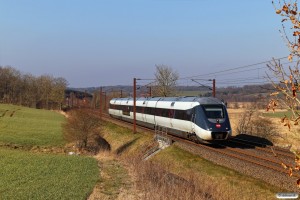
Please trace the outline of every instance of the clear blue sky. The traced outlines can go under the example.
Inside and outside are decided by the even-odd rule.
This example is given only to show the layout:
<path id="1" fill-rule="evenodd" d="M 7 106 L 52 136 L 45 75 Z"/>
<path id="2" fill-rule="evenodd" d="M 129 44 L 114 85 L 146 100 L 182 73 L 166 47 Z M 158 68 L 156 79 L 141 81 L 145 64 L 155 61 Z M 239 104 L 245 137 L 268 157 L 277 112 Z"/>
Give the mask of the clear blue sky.
<path id="1" fill-rule="evenodd" d="M 278 31 L 281 26 L 280 17 L 276 15 L 270 0 L 228 0 L 224 1 L 216 0 L 85 0 L 0 0 L 0 66 L 10 65 L 24 73 L 30 73 L 34 75 L 50 74 L 56 77 L 60 76 L 67 79 L 70 87 L 80 87 L 124 84 L 131 85 L 133 77 L 144 78 L 153 78 L 156 64 L 162 64 L 170 66 L 182 77 L 204 74 L 255 63 L 271 59 L 273 57 L 282 57 L 288 55 L 288 51 Z"/>

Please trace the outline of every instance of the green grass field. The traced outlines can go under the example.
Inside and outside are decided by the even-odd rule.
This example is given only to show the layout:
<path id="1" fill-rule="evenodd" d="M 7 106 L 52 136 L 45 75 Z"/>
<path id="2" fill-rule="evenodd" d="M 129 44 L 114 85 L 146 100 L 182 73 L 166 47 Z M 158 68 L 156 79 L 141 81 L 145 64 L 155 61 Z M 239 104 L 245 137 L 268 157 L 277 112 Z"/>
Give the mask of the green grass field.
<path id="1" fill-rule="evenodd" d="M 33 109 L 17 106 L 12 105 L 0 104 L 0 143 L 5 144 L 13 144 L 30 147 L 35 146 L 62 146 L 66 143 L 63 138 L 62 133 L 61 123 L 65 120 L 64 116 L 60 114 L 53 111 L 49 111 L 43 110 Z"/>
<path id="2" fill-rule="evenodd" d="M 26 151 L 16 150 L 0 147 L 0 199 L 86 199 L 92 191 L 99 178 L 98 162 L 93 158 L 81 156 L 74 156 L 60 155 L 45 153 L 37 153 Z M 34 146 L 55 147 L 63 147 L 65 143 L 63 137 L 61 125 L 65 120 L 64 116 L 53 111 L 40 110 L 10 105 L 0 104 L 0 145 L 13 144 L 17 146 L 29 147 L 23 149 L 29 149 Z"/>
<path id="3" fill-rule="evenodd" d="M 282 118 L 286 115 L 287 117 L 291 117 L 292 116 L 292 112 L 290 111 L 275 111 L 274 114 L 271 110 L 270 112 L 264 113 L 264 116 L 268 117 L 281 118 Z"/>
<path id="4" fill-rule="evenodd" d="M 0 199 L 86 199 L 91 192 L 98 179 L 99 173 L 96 160 L 92 158 L 75 156 L 57 155 L 31 153 L 14 150 L 0 149 L 0 175 L 1 179 L 0 184 Z"/>

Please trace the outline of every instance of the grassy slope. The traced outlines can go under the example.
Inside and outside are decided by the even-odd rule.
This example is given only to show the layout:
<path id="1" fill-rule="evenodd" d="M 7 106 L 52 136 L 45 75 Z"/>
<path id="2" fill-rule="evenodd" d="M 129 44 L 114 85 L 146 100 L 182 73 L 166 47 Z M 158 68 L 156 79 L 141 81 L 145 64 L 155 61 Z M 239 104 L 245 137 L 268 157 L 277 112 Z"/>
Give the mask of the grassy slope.
<path id="1" fill-rule="evenodd" d="M 28 108 L 10 105 L 0 104 L 0 143 L 12 143 L 17 145 L 28 146 L 63 146 L 65 142 L 64 141 L 62 135 L 61 123 L 64 121 L 64 116 L 54 112 L 43 110 L 32 109 Z"/>
<path id="2" fill-rule="evenodd" d="M 99 177 L 99 173 L 96 159 L 79 156 L 71 156 L 48 154 L 34 153 L 26 151 L 15 150 L 0 148 L 0 199 L 86 199 L 91 192 Z M 10 143 L 29 147 L 36 146 L 59 147 L 65 144 L 62 135 L 61 123 L 65 120 L 64 116 L 51 111 L 39 110 L 16 106 L 0 104 L 0 144 L 6 144 Z"/>
<path id="3" fill-rule="evenodd" d="M 245 198 L 273 198 L 275 194 L 279 189 L 261 181 L 241 174 L 225 167 L 219 166 L 212 163 L 198 156 L 185 151 L 173 145 L 151 158 L 160 164 L 164 165 L 175 174 L 183 175 L 185 174 L 202 177 L 209 181 L 202 184 L 210 185 L 212 180 L 214 185 L 219 185 L 222 190 L 227 192 L 225 195 L 229 197 L 232 195 Z M 128 148 L 123 151 L 125 157 L 131 154 L 136 154 L 143 146 L 147 146 L 153 139 L 153 135 L 137 134 L 132 134 L 132 130 L 115 126 L 109 123 L 106 127 L 106 132 L 110 133 L 104 136 L 112 146 L 112 150 L 116 152 L 121 147 L 125 146 L 131 141 L 135 141 Z"/>
<path id="4" fill-rule="evenodd" d="M 239 173 L 231 169 L 221 166 L 217 165 L 198 156 L 196 156 L 173 145 L 154 157 L 155 160 L 164 160 L 164 162 L 169 164 L 170 169 L 176 174 L 193 172 L 194 176 L 202 177 L 209 180 L 214 182 L 221 187 L 226 188 L 228 193 L 223 195 L 230 196 L 230 192 L 239 191 L 238 195 L 246 197 L 246 196 L 250 197 L 261 198 L 270 198 L 274 196 L 280 189 L 272 186 L 260 180 L 249 177 Z M 172 165 L 169 163 L 176 163 L 176 165 Z"/>
<path id="5" fill-rule="evenodd" d="M 136 154 L 140 152 L 141 148 L 141 146 L 145 145 L 146 143 L 150 143 L 153 139 L 153 135 L 149 134 L 143 134 L 137 133 L 139 134 L 133 134 L 133 130 L 117 126 L 111 123 L 107 123 L 105 126 L 104 131 L 104 136 L 107 141 L 111 144 L 111 149 L 114 153 L 119 154 L 126 152 L 127 156 L 129 154 Z"/>

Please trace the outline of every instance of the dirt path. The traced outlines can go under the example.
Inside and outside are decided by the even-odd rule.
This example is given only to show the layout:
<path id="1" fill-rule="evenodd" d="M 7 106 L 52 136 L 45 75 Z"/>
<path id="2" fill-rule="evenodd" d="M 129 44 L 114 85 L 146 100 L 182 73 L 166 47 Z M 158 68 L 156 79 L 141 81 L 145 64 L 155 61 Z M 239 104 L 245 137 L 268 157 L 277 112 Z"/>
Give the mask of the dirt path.
<path id="1" fill-rule="evenodd" d="M 108 152 L 101 152 L 95 157 L 98 161 L 100 181 L 98 182 L 88 200 L 108 200 L 117 199 L 121 200 L 140 199 L 136 196 L 137 192 L 134 189 L 134 184 L 132 180 L 132 176 L 131 176 L 129 171 L 126 166 L 120 161 L 115 156 Z"/>

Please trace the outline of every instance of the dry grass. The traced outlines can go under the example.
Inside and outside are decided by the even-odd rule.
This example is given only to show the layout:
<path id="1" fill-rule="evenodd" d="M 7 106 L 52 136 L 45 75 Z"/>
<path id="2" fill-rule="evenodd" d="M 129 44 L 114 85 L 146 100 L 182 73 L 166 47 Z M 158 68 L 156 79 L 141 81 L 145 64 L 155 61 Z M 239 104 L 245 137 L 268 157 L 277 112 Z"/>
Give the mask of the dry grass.
<path id="1" fill-rule="evenodd" d="M 279 133 L 281 136 L 281 138 L 277 141 L 277 145 L 284 147 L 291 148 L 291 150 L 293 150 L 300 149 L 300 126 L 293 126 L 292 124 L 290 131 L 286 125 L 285 127 L 283 123 L 281 123 L 281 119 L 277 118 L 270 118 L 272 121 L 273 125 L 277 128 Z"/>
<path id="2" fill-rule="evenodd" d="M 95 187 L 92 193 L 88 199 L 91 200 L 97 200 L 116 199 L 122 196 L 129 196 L 129 192 L 131 187 L 131 180 L 127 170 L 114 154 L 108 151 L 104 151 L 95 156 L 94 157 L 98 160 L 98 164 L 100 169 L 99 174 L 100 172 L 100 180 Z M 131 192 L 131 194 L 135 194 L 135 192 Z"/>
<path id="3" fill-rule="evenodd" d="M 135 199 L 149 199 L 153 200 L 160 199 L 224 199 L 247 199 L 251 198 L 258 199 L 267 199 L 274 194 L 265 184 L 222 167 L 211 164 L 199 157 L 184 151 L 176 147 L 170 147 L 158 154 L 151 160 L 147 161 L 143 161 L 139 155 L 127 154 L 129 151 L 119 156 L 112 152 L 101 153 L 96 157 L 99 161 L 101 180 L 97 185 L 89 199 L 117 199 L 122 200 Z"/>
<path id="4" fill-rule="evenodd" d="M 232 131 L 232 135 L 235 136 L 238 134 L 235 130 L 237 129 L 239 119 L 240 119 L 243 114 L 245 110 L 246 109 L 240 108 L 238 109 L 227 109 L 229 115 Z"/>
<path id="5" fill-rule="evenodd" d="M 268 117 L 272 122 L 272 126 L 273 126 L 277 129 L 280 136 L 276 141 L 276 145 L 284 147 L 292 147 L 292 150 L 299 149 L 300 147 L 300 126 L 292 126 L 290 131 L 285 125 L 281 123 L 281 119 L 280 118 L 272 117 Z M 237 109 L 228 109 L 231 125 L 233 132 L 233 136 L 237 135 L 236 129 L 238 125 L 239 120 L 247 109 L 241 108 Z M 264 110 L 259 110 L 259 112 L 263 113 L 267 112 Z"/>
<path id="6" fill-rule="evenodd" d="M 203 177 L 197 177 L 194 173 L 186 174 L 184 178 L 168 171 L 168 168 L 162 164 L 158 162 L 153 162 L 149 161 L 145 162 L 141 162 L 140 158 L 136 157 L 131 157 L 124 160 L 135 178 L 134 185 L 134 191 L 136 191 L 138 195 L 134 198 L 141 199 L 207 199 L 228 199 L 229 196 L 226 197 L 218 188 L 217 184 L 212 183 L 208 180 Z"/>
<path id="7" fill-rule="evenodd" d="M 111 146 L 111 152 L 101 152 L 95 157 L 98 161 L 101 179 L 95 188 L 89 199 L 117 199 L 121 200 L 136 199 L 220 199 L 269 199 L 275 195 L 274 188 L 267 185 L 258 180 L 246 177 L 229 169 L 215 165 L 197 156 L 173 146 L 168 148 L 151 158 L 151 160 L 143 161 L 141 153 L 153 142 L 153 136 L 139 133 L 133 135 L 131 130 L 112 125 L 108 123 L 104 128 L 104 136 Z"/>
<path id="8" fill-rule="evenodd" d="M 123 157 L 118 157 L 111 153 L 107 152 L 96 155 L 95 158 L 99 161 L 101 180 L 94 189 L 93 193 L 90 195 L 89 200 L 106 199 L 132 200 L 141 199 L 195 199 L 229 199 L 230 194 L 224 195 L 224 187 L 221 189 L 219 188 L 220 184 L 216 182 L 213 183 L 205 177 L 198 177 L 191 173 L 185 175 L 189 178 L 183 178 L 175 174 L 168 172 L 165 165 L 154 162 L 142 161 L 140 157 L 127 156 Z"/>

